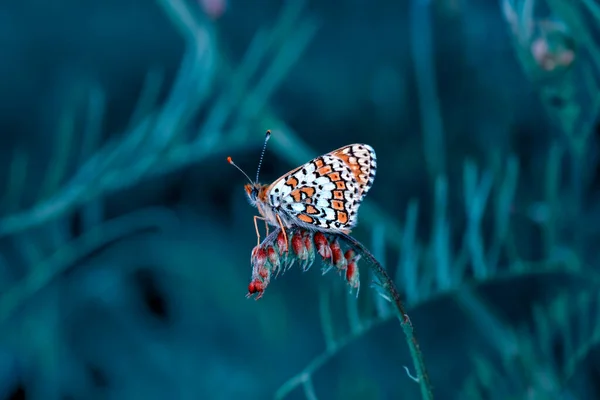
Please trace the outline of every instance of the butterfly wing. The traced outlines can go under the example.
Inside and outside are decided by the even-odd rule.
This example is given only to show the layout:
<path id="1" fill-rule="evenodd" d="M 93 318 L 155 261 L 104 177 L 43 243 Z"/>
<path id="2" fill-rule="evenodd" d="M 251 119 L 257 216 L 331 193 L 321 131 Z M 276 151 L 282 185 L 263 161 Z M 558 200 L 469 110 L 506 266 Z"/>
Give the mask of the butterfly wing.
<path id="1" fill-rule="evenodd" d="M 374 150 L 371 146 L 364 144 L 353 144 L 341 148 L 328 153 L 331 155 L 341 159 L 351 170 L 355 178 L 361 192 L 361 200 L 371 188 L 373 184 L 377 167 L 376 160 L 376 155 Z"/>
<path id="2" fill-rule="evenodd" d="M 280 208 L 289 216 L 297 222 L 313 226 L 318 229 L 348 231 L 357 224 L 357 215 L 358 209 L 364 197 L 373 185 L 376 169 L 376 156 L 374 150 L 366 144 L 353 144 L 341 148 L 316 158 L 284 175 L 273 183 L 268 190 L 269 201 L 272 206 Z"/>

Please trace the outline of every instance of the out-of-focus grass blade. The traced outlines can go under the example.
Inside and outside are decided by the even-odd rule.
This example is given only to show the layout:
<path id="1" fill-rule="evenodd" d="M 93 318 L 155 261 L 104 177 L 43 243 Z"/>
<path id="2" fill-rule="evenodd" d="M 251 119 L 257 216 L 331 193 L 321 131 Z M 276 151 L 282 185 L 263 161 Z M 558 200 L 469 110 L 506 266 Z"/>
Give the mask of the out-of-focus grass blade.
<path id="1" fill-rule="evenodd" d="M 3 213 L 8 213 L 16 211 L 20 205 L 24 191 L 29 161 L 29 155 L 24 151 L 18 148 L 14 153 L 10 165 L 3 203 L 4 208 Z"/>

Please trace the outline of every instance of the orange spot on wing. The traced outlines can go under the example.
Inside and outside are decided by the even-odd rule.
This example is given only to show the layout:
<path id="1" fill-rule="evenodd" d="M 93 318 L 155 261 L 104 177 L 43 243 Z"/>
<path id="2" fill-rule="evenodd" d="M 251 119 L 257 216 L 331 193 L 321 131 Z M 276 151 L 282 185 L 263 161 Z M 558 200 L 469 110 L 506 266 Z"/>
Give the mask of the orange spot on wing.
<path id="1" fill-rule="evenodd" d="M 348 215 L 346 212 L 342 211 L 336 211 L 338 223 L 339 222 L 345 225 L 348 221 Z"/>
<path id="2" fill-rule="evenodd" d="M 315 188 L 311 187 L 305 187 L 299 190 L 307 195 L 306 196 L 310 198 L 311 197 L 315 194 L 316 191 Z"/>
<path id="3" fill-rule="evenodd" d="M 306 209 L 306 213 L 308 214 L 312 214 L 314 215 L 319 213 L 317 209 L 313 206 L 311 205 L 307 205 Z"/>
<path id="4" fill-rule="evenodd" d="M 316 171 L 319 176 L 327 175 L 328 174 L 332 172 L 332 170 L 331 166 L 327 165 L 320 168 Z"/>
<path id="5" fill-rule="evenodd" d="M 341 179 L 340 174 L 337 172 L 333 172 L 329 174 L 328 175 L 329 179 L 331 179 L 333 181 L 340 181 Z"/>
<path id="6" fill-rule="evenodd" d="M 350 156 L 341 152 L 337 152 L 333 154 L 342 160 L 346 166 L 348 166 L 351 170 L 356 179 L 360 181 L 359 175 L 361 171 L 360 165 L 356 162 L 351 162 L 350 160 Z"/>
<path id="7" fill-rule="evenodd" d="M 291 177 L 290 176 L 286 182 L 286 185 L 291 186 L 293 190 L 294 189 L 296 188 L 299 182 L 298 179 L 292 176 Z"/>
<path id="8" fill-rule="evenodd" d="M 298 217 L 298 219 L 306 223 L 308 223 L 312 224 L 314 221 L 315 220 L 311 217 L 307 215 L 303 214 L 299 214 Z"/>
<path id="9" fill-rule="evenodd" d="M 322 168 L 324 165 L 324 161 L 320 158 L 319 158 L 315 160 L 315 165 L 317 169 Z"/>
<path id="10" fill-rule="evenodd" d="M 333 193 L 333 198 L 337 200 L 344 200 L 344 196 L 342 191 L 340 190 L 334 190 Z M 342 182 L 343 184 L 343 181 L 339 181 Z"/>
<path id="11" fill-rule="evenodd" d="M 346 164 L 350 164 L 349 161 L 349 156 L 346 154 L 342 152 L 338 152 L 334 153 L 334 155 L 342 160 Z"/>
<path id="12" fill-rule="evenodd" d="M 302 199 L 301 192 L 299 190 L 295 190 L 290 193 L 295 202 L 300 202 Z"/>
<path id="13" fill-rule="evenodd" d="M 315 193 L 316 191 L 314 188 L 310 187 L 304 187 L 297 189 L 293 190 L 290 194 L 296 203 L 297 202 L 306 201 L 310 199 Z"/>
<path id="14" fill-rule="evenodd" d="M 346 185 L 344 181 L 343 180 L 339 180 L 335 182 L 336 186 L 337 189 L 344 190 L 346 189 Z"/>
<path id="15" fill-rule="evenodd" d="M 336 200 L 332 200 L 331 203 L 333 209 L 342 211 L 345 210 L 344 204 L 342 201 Z"/>

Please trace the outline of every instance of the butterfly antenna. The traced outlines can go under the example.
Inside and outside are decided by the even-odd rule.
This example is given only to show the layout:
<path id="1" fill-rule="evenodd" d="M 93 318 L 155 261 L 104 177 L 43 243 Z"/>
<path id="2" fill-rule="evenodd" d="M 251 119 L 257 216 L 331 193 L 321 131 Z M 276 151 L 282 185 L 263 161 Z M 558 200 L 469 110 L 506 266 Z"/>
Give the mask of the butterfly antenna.
<path id="1" fill-rule="evenodd" d="M 266 133 L 265 139 L 261 154 L 259 161 L 257 170 L 256 175 L 256 181 L 254 182 L 258 183 L 259 175 L 262 163 L 266 149 L 268 140 L 269 140 L 271 134 L 271 130 L 267 130 Z"/>
<path id="2" fill-rule="evenodd" d="M 227 157 L 227 159 L 228 163 L 232 165 L 240 171 L 248 180 L 252 185 L 253 183 L 253 182 L 245 172 L 238 166 L 234 163 L 231 157 Z"/>

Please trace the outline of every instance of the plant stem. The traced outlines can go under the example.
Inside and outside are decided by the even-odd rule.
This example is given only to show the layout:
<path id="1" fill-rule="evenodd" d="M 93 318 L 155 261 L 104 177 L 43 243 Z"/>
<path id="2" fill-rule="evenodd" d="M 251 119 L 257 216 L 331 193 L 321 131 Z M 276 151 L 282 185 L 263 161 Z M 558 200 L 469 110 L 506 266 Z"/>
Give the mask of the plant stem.
<path id="1" fill-rule="evenodd" d="M 428 400 L 433 399 L 433 394 L 431 385 L 422 354 L 417 340 L 415 334 L 413 326 L 404 306 L 397 289 L 393 281 L 383 267 L 370 252 L 367 248 L 351 236 L 341 233 L 338 234 L 360 254 L 369 261 L 369 266 L 380 281 L 383 288 L 390 298 L 396 309 L 397 315 L 406 337 L 412 359 L 416 370 L 418 382 L 420 386 L 422 398 Z"/>

